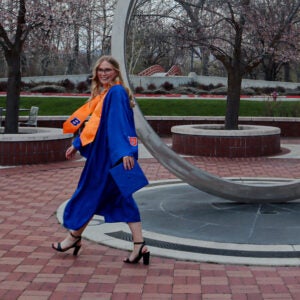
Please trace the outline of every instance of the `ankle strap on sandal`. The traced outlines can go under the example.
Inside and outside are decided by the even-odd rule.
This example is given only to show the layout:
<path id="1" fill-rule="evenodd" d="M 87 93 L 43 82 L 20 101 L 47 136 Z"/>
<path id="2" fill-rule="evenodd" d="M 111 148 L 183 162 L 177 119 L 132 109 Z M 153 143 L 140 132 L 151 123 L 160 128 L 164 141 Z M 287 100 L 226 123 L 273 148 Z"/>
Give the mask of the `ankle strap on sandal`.
<path id="1" fill-rule="evenodd" d="M 145 241 L 141 241 L 143 242 L 134 242 L 134 245 L 144 245 L 145 243 Z"/>
<path id="2" fill-rule="evenodd" d="M 69 230 L 70 235 L 75 239 L 80 240 L 81 238 L 81 236 L 76 236 L 70 231 Z"/>

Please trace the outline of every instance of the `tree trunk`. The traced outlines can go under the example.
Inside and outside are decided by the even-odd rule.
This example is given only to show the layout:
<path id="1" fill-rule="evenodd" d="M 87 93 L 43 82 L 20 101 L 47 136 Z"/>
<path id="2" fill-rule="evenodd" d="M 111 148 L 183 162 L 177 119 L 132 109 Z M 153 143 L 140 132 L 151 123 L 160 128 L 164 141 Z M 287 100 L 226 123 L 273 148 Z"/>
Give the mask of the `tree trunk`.
<path id="1" fill-rule="evenodd" d="M 69 60 L 66 72 L 67 76 L 69 74 L 74 74 L 76 70 L 76 65 L 78 64 L 79 50 L 79 27 L 76 23 L 74 26 L 74 48 L 73 48 L 70 60 Z"/>
<path id="2" fill-rule="evenodd" d="M 276 81 L 276 75 L 277 64 L 275 63 L 273 58 L 270 58 L 268 61 L 263 63 L 263 67 L 265 75 L 264 78 L 267 81 Z"/>
<path id="3" fill-rule="evenodd" d="M 240 98 L 241 88 L 242 78 L 241 74 L 237 71 L 233 69 L 229 72 L 228 73 L 228 82 L 227 103 L 226 107 L 225 124 L 225 129 L 228 130 L 234 130 L 238 129 L 238 120 L 239 114 Z"/>
<path id="4" fill-rule="evenodd" d="M 88 23 L 87 30 L 87 35 L 86 52 L 87 64 L 90 69 L 91 67 L 92 61 L 91 56 L 92 40 L 92 34 L 91 23 L 90 19 L 87 19 L 87 25 Z"/>
<path id="5" fill-rule="evenodd" d="M 6 59 L 8 67 L 7 95 L 6 102 L 6 108 L 5 129 L 5 133 L 9 133 L 13 134 L 18 133 L 18 123 L 19 113 L 20 91 L 21 82 L 20 61 L 20 55 L 17 51 L 13 51 L 9 53 L 6 53 Z"/>
<path id="6" fill-rule="evenodd" d="M 290 63 L 288 62 L 284 64 L 284 80 L 285 82 L 289 82 L 291 81 L 290 70 Z"/>
<path id="7" fill-rule="evenodd" d="M 208 49 L 203 48 L 202 50 L 201 48 L 202 54 L 202 66 L 201 75 L 206 76 L 210 75 L 209 74 L 209 69 L 208 71 L 209 63 L 210 55 L 209 51 L 206 50 Z"/>

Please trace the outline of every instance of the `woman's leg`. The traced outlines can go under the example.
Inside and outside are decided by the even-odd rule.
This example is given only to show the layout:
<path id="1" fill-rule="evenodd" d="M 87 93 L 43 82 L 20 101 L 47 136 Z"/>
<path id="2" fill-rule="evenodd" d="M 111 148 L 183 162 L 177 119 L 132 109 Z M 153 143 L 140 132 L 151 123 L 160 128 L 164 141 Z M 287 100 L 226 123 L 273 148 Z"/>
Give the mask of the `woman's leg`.
<path id="1" fill-rule="evenodd" d="M 144 240 L 142 232 L 142 226 L 141 222 L 134 222 L 132 223 L 128 223 L 128 225 L 132 234 L 132 238 L 134 243 L 142 243 Z M 140 250 L 142 246 L 141 244 L 134 244 L 134 246 L 133 250 L 131 254 L 128 258 L 131 261 L 138 256 Z M 144 253 L 148 252 L 148 250 L 146 246 L 144 246 L 142 250 L 142 253 Z"/>
<path id="2" fill-rule="evenodd" d="M 144 240 L 143 241 L 142 227 L 141 222 L 129 222 L 128 225 L 132 234 L 132 235 L 133 242 L 143 242 Z"/>

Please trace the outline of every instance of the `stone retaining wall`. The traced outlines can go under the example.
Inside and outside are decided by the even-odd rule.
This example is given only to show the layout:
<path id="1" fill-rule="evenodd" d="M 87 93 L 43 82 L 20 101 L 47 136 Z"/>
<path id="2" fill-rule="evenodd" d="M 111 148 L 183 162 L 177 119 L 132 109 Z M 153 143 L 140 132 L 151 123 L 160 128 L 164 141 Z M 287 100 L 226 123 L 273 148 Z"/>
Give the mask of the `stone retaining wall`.
<path id="1" fill-rule="evenodd" d="M 145 90 L 151 83 L 158 87 L 165 83 L 166 81 L 170 83 L 175 87 L 190 84 L 196 82 L 200 84 L 207 85 L 213 84 L 214 85 L 221 84 L 227 87 L 227 77 L 210 76 L 206 76 L 198 75 L 192 72 L 187 76 L 165 76 L 157 75 L 148 76 L 128 75 L 133 89 L 137 87 L 143 87 Z M 48 76 L 26 77 L 22 77 L 23 82 L 49 82 L 55 83 L 60 82 L 67 79 L 71 81 L 76 84 L 80 82 L 85 81 L 92 75 L 89 74 L 82 74 L 78 75 L 62 75 Z M 269 87 L 273 88 L 282 87 L 288 89 L 294 89 L 298 88 L 300 84 L 296 82 L 267 81 L 263 80 L 243 79 L 242 82 L 242 88 L 255 87 Z M 0 82 L 7 81 L 7 78 L 0 78 Z"/>
<path id="2" fill-rule="evenodd" d="M 215 85 L 222 84 L 223 86 L 227 86 L 227 77 L 208 76 L 204 76 L 198 75 L 194 73 L 190 73 L 189 76 L 154 76 L 156 75 L 148 76 L 144 76 L 130 75 L 129 77 L 133 88 L 139 87 L 143 87 L 145 90 L 151 84 L 159 87 L 166 82 L 170 83 L 175 87 L 186 85 L 190 85 L 195 82 L 199 84 L 208 85 L 212 84 Z M 242 79 L 242 88 L 253 88 L 257 87 L 259 88 L 263 88 L 267 87 L 274 88 L 282 87 L 286 89 L 295 89 L 299 87 L 299 83 L 291 82 L 267 81 L 262 80 Z"/>
<path id="3" fill-rule="evenodd" d="M 171 135 L 171 127 L 179 125 L 204 124 L 224 124 L 224 117 L 187 117 L 149 116 L 145 116 L 148 122 L 156 133 L 160 136 L 167 136 Z M 280 128 L 282 137 L 300 137 L 300 118 L 263 117 L 239 117 L 239 125 L 251 125 L 272 126 Z"/>

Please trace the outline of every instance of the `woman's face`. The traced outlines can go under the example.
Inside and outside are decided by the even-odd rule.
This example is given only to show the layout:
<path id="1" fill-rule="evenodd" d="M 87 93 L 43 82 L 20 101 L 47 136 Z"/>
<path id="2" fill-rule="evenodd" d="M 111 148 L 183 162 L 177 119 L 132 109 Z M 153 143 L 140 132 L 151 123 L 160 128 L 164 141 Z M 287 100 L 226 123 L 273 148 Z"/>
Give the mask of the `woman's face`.
<path id="1" fill-rule="evenodd" d="M 97 71 L 97 76 L 101 84 L 104 86 L 114 81 L 118 74 L 116 70 L 113 67 L 113 65 L 106 61 L 104 61 L 98 66 Z"/>

